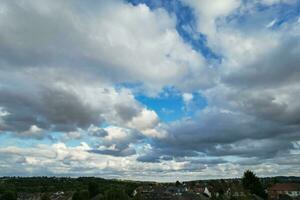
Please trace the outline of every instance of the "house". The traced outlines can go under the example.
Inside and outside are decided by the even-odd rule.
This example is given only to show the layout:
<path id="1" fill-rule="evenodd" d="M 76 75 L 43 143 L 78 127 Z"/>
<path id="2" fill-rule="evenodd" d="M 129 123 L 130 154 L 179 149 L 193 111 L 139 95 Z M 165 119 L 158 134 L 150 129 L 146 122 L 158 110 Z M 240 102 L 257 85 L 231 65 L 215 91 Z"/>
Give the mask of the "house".
<path id="1" fill-rule="evenodd" d="M 208 195 L 206 196 L 211 197 L 212 196 L 211 193 L 207 187 L 205 187 L 203 194 Z"/>
<path id="2" fill-rule="evenodd" d="M 203 194 L 207 196 L 208 197 L 212 197 L 212 191 L 211 193 L 212 188 L 208 186 L 202 186 L 198 185 L 196 186 L 195 186 L 192 188 L 191 189 L 192 192 L 198 195 Z"/>
<path id="3" fill-rule="evenodd" d="M 180 187 L 173 186 L 169 186 L 166 191 L 167 193 L 177 195 L 179 196 L 188 191 L 187 187 L 179 186 Z"/>
<path id="4" fill-rule="evenodd" d="M 268 199 L 271 200 L 275 200 L 280 199 L 280 196 L 286 195 L 290 197 L 295 198 L 300 197 L 300 184 L 294 183 L 278 183 L 272 186 L 268 189 Z"/>
<path id="5" fill-rule="evenodd" d="M 167 188 L 166 188 L 162 186 L 145 186 L 143 187 L 139 187 L 135 190 L 133 194 L 136 199 L 151 200 L 171 200 L 173 199 L 173 195 L 175 195 L 177 190 L 171 190 L 175 192 L 174 194 L 169 192 L 168 192 Z"/>
<path id="6" fill-rule="evenodd" d="M 197 186 L 193 188 L 190 190 L 197 194 L 202 194 L 204 192 L 205 188 L 206 187 L 201 187 Z"/>

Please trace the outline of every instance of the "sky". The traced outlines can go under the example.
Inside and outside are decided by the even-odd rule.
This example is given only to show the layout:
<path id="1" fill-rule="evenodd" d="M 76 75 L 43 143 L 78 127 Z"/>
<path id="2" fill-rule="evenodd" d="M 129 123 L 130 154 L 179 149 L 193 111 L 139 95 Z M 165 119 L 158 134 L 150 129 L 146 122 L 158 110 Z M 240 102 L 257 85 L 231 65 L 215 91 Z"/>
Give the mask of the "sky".
<path id="1" fill-rule="evenodd" d="M 155 181 L 172 181 L 240 177 L 246 169 L 252 170 L 259 176 L 300 175 L 300 1 L 295 0 L 100 0 L 0 0 L 0 176 L 97 176 L 107 178 Z"/>

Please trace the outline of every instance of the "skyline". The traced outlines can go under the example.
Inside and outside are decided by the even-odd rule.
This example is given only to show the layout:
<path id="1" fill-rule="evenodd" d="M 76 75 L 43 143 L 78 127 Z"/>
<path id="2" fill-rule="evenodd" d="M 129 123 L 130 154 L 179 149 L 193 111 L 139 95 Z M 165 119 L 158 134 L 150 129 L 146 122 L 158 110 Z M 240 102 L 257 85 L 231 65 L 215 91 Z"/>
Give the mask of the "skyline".
<path id="1" fill-rule="evenodd" d="M 300 176 L 300 65 L 300 1 L 294 0 L 136 0 L 86 1 L 74 0 L 34 1 L 1 0 L 0 5 L 0 176 L 98 176 L 106 178 L 158 181 L 169 181 L 241 177 L 245 169 L 253 170 L 259 176 Z"/>

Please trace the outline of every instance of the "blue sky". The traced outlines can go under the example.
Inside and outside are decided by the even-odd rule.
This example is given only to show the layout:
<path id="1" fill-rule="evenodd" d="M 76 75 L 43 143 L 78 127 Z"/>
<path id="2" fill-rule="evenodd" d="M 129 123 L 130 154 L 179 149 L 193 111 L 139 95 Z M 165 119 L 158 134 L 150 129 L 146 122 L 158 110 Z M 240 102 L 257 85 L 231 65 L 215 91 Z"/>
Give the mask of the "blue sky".
<path id="1" fill-rule="evenodd" d="M 157 0 L 159 1 L 145 0 L 127 0 L 134 5 L 143 4 L 147 5 L 151 9 L 164 9 L 171 15 L 176 15 L 176 28 L 178 32 L 184 41 L 190 44 L 192 48 L 204 55 L 208 59 L 212 59 L 217 60 L 221 57 L 218 55 L 209 48 L 206 43 L 206 36 L 203 34 L 195 32 L 196 26 L 196 17 L 193 12 L 192 8 L 177 0 L 169 1 Z"/>
<path id="2" fill-rule="evenodd" d="M 149 108 L 155 111 L 159 116 L 162 121 L 167 122 L 173 121 L 176 120 L 180 120 L 181 118 L 192 117 L 195 113 L 195 112 L 205 108 L 206 104 L 206 101 L 204 97 L 203 97 L 198 93 L 192 93 L 193 97 L 192 101 L 190 105 L 186 105 L 182 96 L 179 92 L 177 92 L 166 90 L 168 91 L 164 91 L 157 97 L 148 97 L 143 95 L 137 96 L 136 97 L 137 100 L 148 107 Z"/>
<path id="3" fill-rule="evenodd" d="M 300 69 L 299 65 L 300 43 L 300 2 L 295 0 L 232 0 L 222 1 L 200 0 L 173 0 L 51 1 L 44 0 L 23 2 L 12 0 L 0 1 L 0 72 L 0 176 L 10 175 L 33 176 L 47 175 L 56 176 L 99 176 L 107 178 L 165 181 L 238 177 L 247 169 L 251 169 L 261 176 L 288 175 L 299 175 L 300 157 L 300 103 L 294 100 L 300 97 Z"/>

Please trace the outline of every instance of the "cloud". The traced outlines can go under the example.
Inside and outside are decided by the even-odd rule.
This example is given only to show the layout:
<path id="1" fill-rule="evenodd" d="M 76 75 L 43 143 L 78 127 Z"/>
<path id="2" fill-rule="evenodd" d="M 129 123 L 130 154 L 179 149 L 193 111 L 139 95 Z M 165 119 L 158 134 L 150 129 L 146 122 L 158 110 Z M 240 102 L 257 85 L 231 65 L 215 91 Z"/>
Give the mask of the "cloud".
<path id="1" fill-rule="evenodd" d="M 196 157 L 200 154 L 211 156 L 236 156 L 239 160 L 243 157 L 271 158 L 278 154 L 289 152 L 294 149 L 292 143 L 300 138 L 296 135 L 299 131 L 298 108 L 297 98 L 299 83 L 297 69 L 297 52 L 299 48 L 298 38 L 299 30 L 296 24 L 292 22 L 274 32 L 266 29 L 254 29 L 256 24 L 251 23 L 252 33 L 229 23 L 225 20 L 221 20 L 216 24 L 216 19 L 225 18 L 244 5 L 237 1 L 226 2 L 218 11 L 218 6 L 204 1 L 198 2 L 185 2 L 197 11 L 199 31 L 208 35 L 210 46 L 222 55 L 223 59 L 219 67 L 220 78 L 217 86 L 203 91 L 204 96 L 208 102 L 208 107 L 199 112 L 197 116 L 191 119 L 184 119 L 168 124 L 166 137 L 152 143 L 153 149 L 157 152 L 154 157 L 152 150 L 141 157 L 147 160 L 156 162 L 162 156 L 182 157 L 176 153 L 178 149 L 191 157 Z M 209 29 L 203 24 L 202 19 L 212 22 Z M 205 6 L 200 7 L 203 3 L 211 9 L 204 10 Z M 263 150 L 264 146 L 269 150 Z"/>
<path id="2" fill-rule="evenodd" d="M 198 87 L 207 87 L 213 83 L 213 79 L 203 76 L 203 80 L 199 79 L 196 83 L 189 83 L 188 78 L 209 73 L 213 76 L 213 70 L 205 67 L 205 59 L 189 46 L 183 42 L 176 30 L 176 19 L 172 17 L 163 9 L 151 10 L 145 5 L 134 6 L 116 0 L 108 2 L 102 1 L 93 4 L 76 1 L 72 3 L 55 1 L 49 2 L 43 1 L 38 3 L 31 1 L 20 3 L 13 1 L 3 1 L 1 6 L 6 8 L 0 21 L 2 44 L 0 51 L 2 56 L 1 70 L 9 70 L 13 67 L 29 69 L 27 68 L 47 68 L 51 67 L 52 71 L 60 70 L 66 76 L 70 69 L 73 74 L 81 79 L 85 77 L 104 80 L 113 83 L 134 82 L 141 82 L 150 94 L 157 92 L 166 85 L 176 85 L 183 88 Z M 83 5 L 90 10 L 80 9 Z"/>
<path id="3" fill-rule="evenodd" d="M 188 5 L 193 8 L 196 13 L 197 21 L 197 25 L 198 31 L 212 37 L 216 34 L 217 22 L 220 18 L 223 18 L 229 15 L 241 5 L 241 1 L 239 0 L 218 1 L 200 0 L 201 1 L 193 0 L 182 0 L 182 2 Z"/>
<path id="4" fill-rule="evenodd" d="M 114 155 L 118 155 L 122 156 L 131 155 L 136 153 L 134 148 L 130 146 L 132 145 L 130 144 L 136 144 L 145 137 L 139 132 L 131 129 L 127 129 L 118 127 L 108 127 L 104 129 L 107 133 L 108 134 L 103 137 L 102 137 L 96 145 L 99 146 L 91 152 L 98 153 Z"/>
<path id="5" fill-rule="evenodd" d="M 183 42 L 176 30 L 176 19 L 169 15 L 164 9 L 151 10 L 144 4 L 136 6 L 118 1 L 100 1 L 94 5 L 77 1 L 73 3 L 56 1 L 50 2 L 42 1 L 38 3 L 31 1 L 24 3 L 12 1 L 4 1 L 0 3 L 4 9 L 0 23 L 2 43 L 0 50 L 2 57 L 0 65 L 1 75 L 0 104 L 11 115 L 3 117 L 2 130 L 19 133 L 29 130 L 31 126 L 36 126 L 46 131 L 57 131 L 70 132 L 107 122 L 113 125 L 118 125 L 137 129 L 149 135 L 161 135 L 153 128 L 160 122 L 155 112 L 145 108 L 135 100 L 132 93 L 124 89 L 116 90 L 114 85 L 125 82 L 141 83 L 145 89 L 145 93 L 154 94 L 167 85 L 176 85 L 181 88 L 189 90 L 196 87 L 208 87 L 213 84 L 214 80 L 209 78 L 206 73 L 213 75 L 213 70 L 205 67 L 205 59 L 189 46 Z M 201 76 L 206 74 L 204 78 L 194 82 L 189 81 L 190 77 Z M 82 5 L 92 9 L 86 10 L 78 10 Z"/>
<path id="6" fill-rule="evenodd" d="M 183 93 L 182 96 L 184 102 L 187 106 L 193 99 L 193 94 L 189 93 Z"/>
<path id="7" fill-rule="evenodd" d="M 137 130 L 142 131 L 145 135 L 152 136 L 156 137 L 155 136 L 159 137 L 160 135 L 160 133 L 158 133 L 159 135 L 158 135 L 151 130 L 155 129 L 159 124 L 159 118 L 157 114 L 153 111 L 151 110 L 143 109 L 137 116 L 133 117 L 131 121 L 128 123 L 128 127 L 136 128 Z"/>
<path id="8" fill-rule="evenodd" d="M 182 0 L 183 4 L 191 8 L 196 28 L 192 28 L 193 41 L 200 38 L 208 50 L 218 55 L 218 61 L 212 63 L 204 51 L 200 53 L 184 41 L 191 39 L 181 33 L 178 26 L 184 26 L 185 20 L 178 21 L 176 14 L 159 7 L 151 9 L 145 4 L 134 5 L 119 0 L 90 2 L 74 1 L 31 1 L 22 2 L 5 0 L 0 2 L 0 132 L 11 140 L 39 139 L 25 147 L 6 145 L 0 147 L 0 170 L 7 175 L 102 175 L 106 177 L 134 177 L 138 179 L 152 179 L 168 180 L 174 176 L 183 178 L 240 176 L 244 169 L 257 169 L 259 174 L 265 175 L 290 173 L 299 174 L 298 148 L 300 124 L 299 83 L 300 73 L 298 65 L 300 52 L 298 15 L 277 13 L 284 6 L 291 10 L 298 4 L 294 1 L 265 0 L 261 1 L 250 1 L 230 0 L 226 1 Z M 183 115 L 176 121 L 162 121 L 159 106 L 139 102 L 137 96 L 157 97 L 166 88 L 174 88 L 174 92 L 182 95 L 182 102 L 191 109 L 182 109 Z M 204 97 L 207 107 L 197 108 L 197 95 Z M 60 133 L 49 145 L 35 145 L 35 142 L 44 143 L 45 137 L 51 138 Z M 71 142 L 84 142 L 77 146 L 67 146 Z M 179 111 L 171 106 L 173 115 Z M 283 161 L 282 157 L 289 158 L 291 162 Z M 266 8 L 262 12 L 260 6 Z"/>
<path id="9" fill-rule="evenodd" d="M 33 137 L 31 138 L 42 139 L 44 136 L 43 132 L 44 133 L 43 129 L 42 129 L 35 125 L 31 125 L 33 126 L 30 126 L 29 130 L 19 133 L 20 138 L 21 137 L 29 138 Z"/>
<path id="10" fill-rule="evenodd" d="M 262 2 L 260 2 L 269 6 L 273 5 L 274 4 L 283 3 L 292 4 L 296 2 L 295 0 L 262 0 Z"/>
<path id="11" fill-rule="evenodd" d="M 300 156 L 287 154 L 278 156 L 272 159 L 265 159 L 263 164 L 254 162 L 254 160 L 249 159 L 248 162 L 235 163 L 216 158 L 202 158 L 186 160 L 176 160 L 164 159 L 160 162 L 137 162 L 135 156 L 130 156 L 118 157 L 100 154 L 90 153 L 91 148 L 85 143 L 72 147 L 68 147 L 62 143 L 57 143 L 50 145 L 39 145 L 28 148 L 24 148 L 12 146 L 4 147 L 0 147 L 0 168 L 4 175 L 18 175 L 22 176 L 26 175 L 39 176 L 43 175 L 56 176 L 84 176 L 95 175 L 108 178 L 123 178 L 128 179 L 133 177 L 138 180 L 150 180 L 173 181 L 173 176 L 182 180 L 193 180 L 196 178 L 215 178 L 219 177 L 226 178 L 234 176 L 237 177 L 241 176 L 244 170 L 249 169 L 255 170 L 260 175 L 268 175 L 279 174 L 284 175 L 287 171 L 292 174 L 296 175 L 300 172 L 297 171 L 299 163 L 297 159 Z M 285 162 L 289 160 L 294 162 Z"/>

